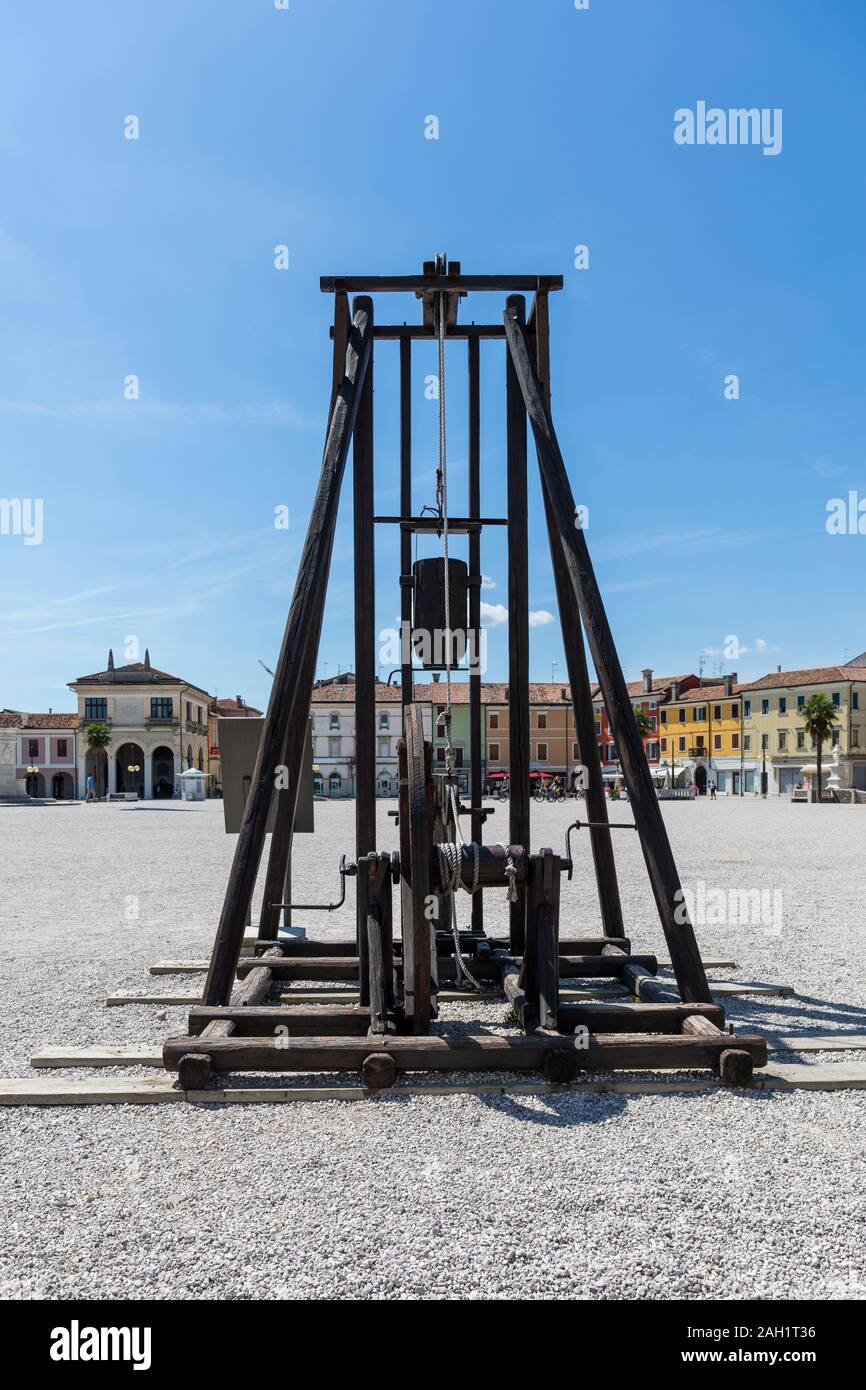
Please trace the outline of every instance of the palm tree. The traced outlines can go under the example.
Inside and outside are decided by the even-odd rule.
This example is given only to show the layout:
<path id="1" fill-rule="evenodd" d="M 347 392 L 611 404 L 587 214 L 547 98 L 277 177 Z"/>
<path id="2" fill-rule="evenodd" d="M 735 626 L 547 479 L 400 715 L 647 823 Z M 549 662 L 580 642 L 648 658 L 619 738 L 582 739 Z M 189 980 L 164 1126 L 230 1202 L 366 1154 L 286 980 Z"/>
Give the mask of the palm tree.
<path id="1" fill-rule="evenodd" d="M 803 719 L 806 731 L 816 745 L 817 781 L 817 801 L 823 801 L 822 774 L 822 752 L 824 740 L 830 738 L 834 727 L 838 720 L 838 715 L 835 706 L 826 694 L 820 693 L 812 696 L 805 703 L 800 712 Z"/>
<path id="2" fill-rule="evenodd" d="M 94 756 L 97 773 L 99 768 L 100 752 L 107 758 L 107 752 L 111 739 L 111 729 L 106 723 L 97 722 L 91 724 L 86 728 L 84 738 L 88 751 Z M 97 796 L 100 797 L 99 789 L 100 779 L 97 775 L 95 779 L 97 783 Z"/>

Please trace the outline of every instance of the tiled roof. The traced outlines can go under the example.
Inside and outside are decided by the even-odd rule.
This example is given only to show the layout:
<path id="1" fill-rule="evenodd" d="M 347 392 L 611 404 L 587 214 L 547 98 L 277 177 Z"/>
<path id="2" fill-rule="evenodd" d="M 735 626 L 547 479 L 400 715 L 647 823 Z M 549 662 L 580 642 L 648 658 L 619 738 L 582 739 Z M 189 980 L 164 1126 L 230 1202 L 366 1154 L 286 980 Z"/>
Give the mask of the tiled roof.
<path id="1" fill-rule="evenodd" d="M 9 711 L 2 711 L 0 714 L 0 728 L 17 728 L 20 724 L 22 716 L 17 713 Z"/>
<path id="2" fill-rule="evenodd" d="M 691 702 L 698 703 L 728 699 L 739 694 L 743 687 L 737 684 L 732 685 L 729 693 L 723 684 L 696 686 L 679 695 L 675 703 Z"/>
<path id="3" fill-rule="evenodd" d="M 212 702 L 211 711 L 220 717 L 261 717 L 263 712 L 255 707 L 239 701 L 235 698 L 223 698 Z"/>
<path id="4" fill-rule="evenodd" d="M 866 680 L 866 667 L 836 666 L 820 668 L 808 668 L 799 670 L 770 673 L 755 681 L 745 683 L 738 687 L 739 691 L 832 683 L 837 681 L 846 682 Z"/>
<path id="5" fill-rule="evenodd" d="M 138 662 L 79 677 L 76 681 L 68 683 L 73 687 L 80 685 L 125 684 L 167 684 L 187 686 L 195 690 L 203 689 L 189 681 L 140 662 Z"/>
<path id="6" fill-rule="evenodd" d="M 694 677 L 694 673 L 685 673 L 685 674 L 666 676 L 653 676 L 651 690 L 645 691 L 643 680 L 628 682 L 627 687 L 628 694 L 631 699 L 646 698 L 650 696 L 662 694 L 676 682 L 681 683 Z M 592 689 L 592 700 L 599 700 L 603 698 L 600 685 L 596 682 Z"/>
<path id="7" fill-rule="evenodd" d="M 79 725 L 80 721 L 77 713 L 67 713 L 63 714 L 51 713 L 28 713 L 25 717 L 25 721 L 22 727 L 29 729 L 57 730 L 64 729 L 75 730 Z"/>

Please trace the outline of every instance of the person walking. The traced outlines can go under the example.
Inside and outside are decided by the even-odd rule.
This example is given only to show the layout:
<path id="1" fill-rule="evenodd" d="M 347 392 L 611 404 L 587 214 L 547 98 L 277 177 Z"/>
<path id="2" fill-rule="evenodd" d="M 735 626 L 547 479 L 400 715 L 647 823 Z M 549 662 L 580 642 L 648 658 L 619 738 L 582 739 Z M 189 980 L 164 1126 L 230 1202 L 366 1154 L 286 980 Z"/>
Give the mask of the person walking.
<path id="1" fill-rule="evenodd" d="M 708 784 L 708 788 L 710 795 L 710 799 L 715 801 L 716 797 L 716 784 L 715 780 L 711 779 Z"/>
<path id="2" fill-rule="evenodd" d="M 85 802 L 87 803 L 96 801 L 95 787 L 94 779 L 92 774 L 88 774 L 86 781 L 86 791 Z"/>

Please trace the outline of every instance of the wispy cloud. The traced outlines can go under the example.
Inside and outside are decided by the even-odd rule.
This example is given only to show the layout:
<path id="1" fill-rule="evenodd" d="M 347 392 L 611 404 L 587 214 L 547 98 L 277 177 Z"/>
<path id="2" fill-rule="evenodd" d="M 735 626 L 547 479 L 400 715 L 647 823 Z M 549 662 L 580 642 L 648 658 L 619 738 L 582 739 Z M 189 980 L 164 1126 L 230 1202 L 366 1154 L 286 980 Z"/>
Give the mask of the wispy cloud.
<path id="1" fill-rule="evenodd" d="M 651 588 L 670 583 L 670 578 L 666 577 L 649 578 L 626 580 L 602 585 L 603 594 L 618 593 Z"/>
<path id="2" fill-rule="evenodd" d="M 134 425 L 145 423 L 188 425 L 240 425 L 273 426 L 308 432 L 322 429 L 323 418 L 305 415 L 289 402 L 279 401 L 240 404 L 233 406 L 205 403 L 173 403 L 152 399 L 129 401 L 120 399 L 115 401 L 47 403 L 0 400 L 0 413 L 40 416 L 64 420 L 91 421 L 109 420 Z"/>
<path id="3" fill-rule="evenodd" d="M 599 541 L 593 545 L 593 555 L 598 562 L 605 562 L 651 552 L 665 552 L 678 555 L 709 552 L 737 548 L 754 543 L 764 533 L 751 530 L 723 530 L 716 527 L 686 530 L 645 531 Z"/>

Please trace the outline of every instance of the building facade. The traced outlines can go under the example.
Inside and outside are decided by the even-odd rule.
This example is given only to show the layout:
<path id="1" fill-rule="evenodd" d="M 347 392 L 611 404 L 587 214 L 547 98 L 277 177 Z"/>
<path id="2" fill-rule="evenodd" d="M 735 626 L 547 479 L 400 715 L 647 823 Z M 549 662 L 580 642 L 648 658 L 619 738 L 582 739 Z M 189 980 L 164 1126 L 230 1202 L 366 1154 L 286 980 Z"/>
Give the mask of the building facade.
<path id="1" fill-rule="evenodd" d="M 815 762 L 815 746 L 803 727 L 801 711 L 811 695 L 824 693 L 837 709 L 838 721 L 828 745 L 824 747 L 825 777 L 829 776 L 832 749 L 839 746 L 841 785 L 866 791 L 866 667 L 834 666 L 772 673 L 741 687 L 744 710 L 744 732 L 757 767 L 756 788 L 760 793 L 763 778 L 767 795 L 790 795 L 804 780 L 803 767 Z"/>
<path id="2" fill-rule="evenodd" d="M 143 662 L 116 667 L 110 650 L 106 671 L 80 677 L 69 686 L 77 695 L 80 728 L 77 751 L 79 796 L 84 796 L 87 776 L 92 773 L 100 796 L 122 793 L 152 799 L 172 797 L 181 773 L 191 767 L 205 773 L 208 755 L 208 710 L 212 697 L 199 686 L 151 666 L 148 651 Z M 87 745 L 87 728 L 93 724 L 107 724 L 111 737 L 106 751 L 94 753 Z"/>
<path id="3" fill-rule="evenodd" d="M 750 742 L 746 744 L 743 723 L 743 704 L 735 673 L 720 679 L 702 680 L 685 691 L 679 691 L 660 712 L 660 743 L 661 765 L 668 767 L 668 782 L 673 785 L 695 784 L 700 794 L 706 794 L 710 782 L 714 783 L 719 794 L 736 796 L 754 791 L 755 765 Z"/>
<path id="4" fill-rule="evenodd" d="M 652 668 L 643 668 L 641 681 L 627 683 L 627 690 L 634 708 L 643 710 L 649 722 L 649 733 L 643 740 L 646 757 L 656 781 L 666 781 L 668 745 L 663 737 L 661 708 L 669 702 L 674 691 L 678 695 L 698 685 L 698 677 L 693 674 L 656 677 Z M 615 786 L 623 781 L 622 771 L 617 754 L 615 742 L 600 688 L 596 686 L 592 695 L 598 744 L 604 782 Z"/>
<path id="5" fill-rule="evenodd" d="M 311 701 L 314 791 L 316 795 L 337 799 L 355 796 L 356 787 L 355 677 L 351 671 L 316 682 Z M 376 790 L 379 797 L 396 797 L 398 789 L 398 744 L 402 734 L 402 699 L 400 687 L 377 681 L 375 687 Z M 430 686 L 422 686 L 415 689 L 415 700 L 422 704 L 422 719 L 425 739 L 431 739 L 432 731 Z"/>

